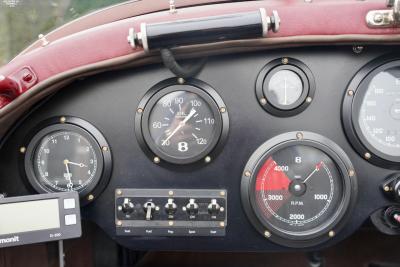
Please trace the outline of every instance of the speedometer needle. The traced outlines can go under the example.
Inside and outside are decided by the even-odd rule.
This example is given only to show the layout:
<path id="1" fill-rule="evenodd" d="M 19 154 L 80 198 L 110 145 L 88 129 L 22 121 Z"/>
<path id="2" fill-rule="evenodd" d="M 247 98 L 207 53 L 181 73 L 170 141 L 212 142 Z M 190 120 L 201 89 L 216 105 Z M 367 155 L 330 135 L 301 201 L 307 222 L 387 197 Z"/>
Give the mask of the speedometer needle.
<path id="1" fill-rule="evenodd" d="M 317 164 L 315 168 L 307 177 L 303 182 L 304 183 L 306 183 L 308 179 L 309 179 L 313 176 L 315 172 L 319 171 L 322 164 L 323 164 L 322 160 L 321 162 Z"/>
<path id="2" fill-rule="evenodd" d="M 186 124 L 186 123 L 196 112 L 195 108 L 194 110 L 193 108 L 188 115 L 184 118 L 185 119 L 181 121 L 176 129 L 162 142 L 163 147 L 175 133 Z"/>

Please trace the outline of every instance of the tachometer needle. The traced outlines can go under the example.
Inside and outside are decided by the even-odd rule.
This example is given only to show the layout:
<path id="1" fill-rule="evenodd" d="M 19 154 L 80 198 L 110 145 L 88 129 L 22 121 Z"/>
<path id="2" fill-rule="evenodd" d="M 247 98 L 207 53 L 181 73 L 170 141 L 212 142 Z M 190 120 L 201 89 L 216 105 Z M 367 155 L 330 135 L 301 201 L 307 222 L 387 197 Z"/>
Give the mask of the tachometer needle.
<path id="1" fill-rule="evenodd" d="M 308 179 L 309 179 L 313 176 L 315 172 L 319 171 L 322 164 L 323 164 L 322 160 L 321 162 L 317 164 L 315 168 L 307 177 L 303 182 L 304 183 L 306 183 Z"/>
<path id="2" fill-rule="evenodd" d="M 162 143 L 162 145 L 165 145 L 169 140 L 180 128 L 184 126 L 189 119 L 196 113 L 196 110 L 194 109 L 192 109 L 188 115 L 184 118 L 185 119 L 181 121 L 176 129 L 169 135 L 168 136 Z"/>

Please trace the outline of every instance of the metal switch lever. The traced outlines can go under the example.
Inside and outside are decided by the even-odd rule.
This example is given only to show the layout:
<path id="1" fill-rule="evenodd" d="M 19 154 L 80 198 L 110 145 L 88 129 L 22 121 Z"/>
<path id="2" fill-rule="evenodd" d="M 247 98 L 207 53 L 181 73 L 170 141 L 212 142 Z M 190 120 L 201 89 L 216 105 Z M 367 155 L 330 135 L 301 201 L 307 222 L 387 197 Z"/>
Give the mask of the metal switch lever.
<path id="1" fill-rule="evenodd" d="M 156 207 L 154 203 L 152 202 L 146 202 L 144 205 L 144 210 L 146 214 L 146 220 L 148 220 L 148 221 L 152 219 L 152 215 Z"/>

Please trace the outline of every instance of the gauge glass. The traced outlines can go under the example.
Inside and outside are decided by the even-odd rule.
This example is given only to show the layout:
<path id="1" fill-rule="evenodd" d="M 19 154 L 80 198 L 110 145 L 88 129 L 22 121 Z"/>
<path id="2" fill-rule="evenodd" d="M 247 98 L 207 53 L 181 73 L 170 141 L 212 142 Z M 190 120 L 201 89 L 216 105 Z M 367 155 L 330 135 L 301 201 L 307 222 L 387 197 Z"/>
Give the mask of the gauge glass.
<path id="1" fill-rule="evenodd" d="M 90 185 L 93 180 L 101 173 L 101 159 L 97 156 L 100 154 L 98 145 L 79 133 L 72 131 L 54 131 L 44 136 L 40 141 L 33 155 L 33 167 L 34 174 L 40 185 L 47 191 L 53 192 L 64 191 L 76 191 L 80 192 Z"/>
<path id="2" fill-rule="evenodd" d="M 298 74 L 291 70 L 281 69 L 272 74 L 266 82 L 266 98 L 270 104 L 277 108 L 285 109 L 289 109 L 293 108 L 293 105 L 299 102 L 303 93 L 304 88 L 303 83 L 301 78 Z"/>
<path id="3" fill-rule="evenodd" d="M 311 146 L 303 145 L 290 145 L 275 151 L 267 157 L 264 161 L 260 163 L 254 185 L 255 194 L 255 208 L 262 221 L 270 225 L 275 229 L 286 234 L 295 236 L 311 232 L 322 227 L 334 217 L 338 210 L 343 196 L 343 183 L 341 174 L 334 161 L 323 151 Z"/>
<path id="4" fill-rule="evenodd" d="M 165 159 L 180 160 L 189 160 L 204 156 L 204 153 L 209 152 L 219 139 L 221 128 L 221 120 L 219 117 L 218 109 L 211 99 L 207 101 L 201 96 L 194 92 L 183 90 L 168 93 L 160 98 L 156 103 L 150 112 L 148 123 L 149 132 L 152 140 L 160 156 Z"/>
<path id="5" fill-rule="evenodd" d="M 362 100 L 362 103 L 359 111 L 358 122 L 362 134 L 371 146 L 383 154 L 396 157 L 400 155 L 400 68 L 396 67 L 380 72 L 373 77 L 369 83 L 367 90 Z"/>

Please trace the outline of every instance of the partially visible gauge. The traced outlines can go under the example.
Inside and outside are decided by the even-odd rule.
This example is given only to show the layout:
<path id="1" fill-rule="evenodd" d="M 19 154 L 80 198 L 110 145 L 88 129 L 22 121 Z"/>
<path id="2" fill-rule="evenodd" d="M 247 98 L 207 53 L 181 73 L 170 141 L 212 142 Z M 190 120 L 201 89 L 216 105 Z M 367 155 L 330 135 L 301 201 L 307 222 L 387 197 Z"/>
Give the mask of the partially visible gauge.
<path id="1" fill-rule="evenodd" d="M 311 72 L 306 65 L 299 61 L 291 58 L 284 58 L 272 61 L 263 67 L 257 78 L 256 87 L 256 95 L 262 107 L 269 112 L 274 115 L 283 117 L 296 115 L 302 111 L 311 103 L 315 89 L 315 84 L 313 76 Z"/>
<path id="2" fill-rule="evenodd" d="M 264 235 L 271 240 L 282 245 L 293 247 L 302 247 L 311 246 L 325 241 L 337 234 L 345 222 L 345 216 L 351 208 L 351 204 L 356 195 L 355 174 L 351 164 L 347 157 L 341 149 L 331 141 L 321 136 L 311 133 L 296 133 L 292 132 L 278 136 L 265 143 L 253 154 L 245 168 L 242 180 L 242 199 L 248 215 L 257 229 Z"/>
<path id="3" fill-rule="evenodd" d="M 136 132 L 139 140 L 145 149 L 150 148 L 152 157 L 154 162 L 158 163 L 162 160 L 170 163 L 181 164 L 186 164 L 195 162 L 202 159 L 207 162 L 211 161 L 212 156 L 211 154 L 215 147 L 226 137 L 228 124 L 227 112 L 222 100 L 214 90 L 209 86 L 197 80 L 191 80 L 187 81 L 183 84 L 177 84 L 177 79 L 170 79 L 156 85 L 149 92 L 139 106 L 136 124 Z"/>
<path id="4" fill-rule="evenodd" d="M 364 67 L 352 80 L 344 98 L 343 110 L 342 114 L 343 118 L 344 127 L 351 142 L 358 152 L 366 159 L 377 165 L 384 167 L 399 168 L 400 158 L 400 60 L 387 62 L 390 58 L 383 58 L 372 62 Z"/>
<path id="5" fill-rule="evenodd" d="M 108 146 L 104 138 L 95 128 L 88 123 L 78 118 L 67 117 L 63 117 L 56 123 L 55 118 L 45 122 L 41 129 L 31 139 L 26 149 L 24 160 L 24 169 L 31 184 L 38 192 L 51 192 L 76 191 L 80 193 L 81 197 L 90 196 L 88 200 L 92 200 L 101 191 L 107 183 L 110 174 L 111 166 L 111 157 Z"/>

